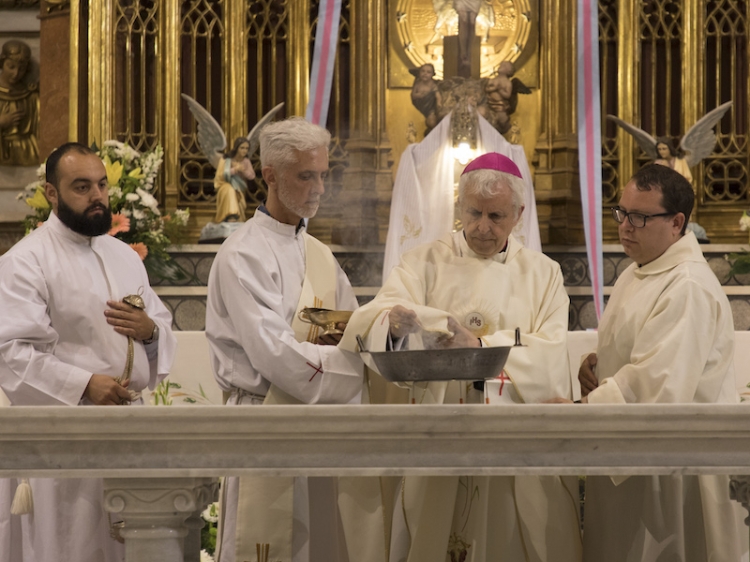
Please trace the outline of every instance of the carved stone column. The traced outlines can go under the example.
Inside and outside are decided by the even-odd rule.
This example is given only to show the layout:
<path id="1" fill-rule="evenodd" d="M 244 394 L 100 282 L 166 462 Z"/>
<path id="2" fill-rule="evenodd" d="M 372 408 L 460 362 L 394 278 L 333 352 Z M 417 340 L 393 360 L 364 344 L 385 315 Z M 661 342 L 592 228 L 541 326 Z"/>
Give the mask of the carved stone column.
<path id="1" fill-rule="evenodd" d="M 122 518 L 124 525 L 120 532 L 125 541 L 126 562 L 168 562 L 199 561 L 199 538 L 197 544 L 193 536 L 186 540 L 188 533 L 187 519 L 199 512 L 213 499 L 218 483 L 212 478 L 113 478 L 104 480 L 104 506 L 106 511 Z M 200 527 L 191 524 L 193 531 L 200 532 Z"/>
<path id="2" fill-rule="evenodd" d="M 576 128 L 576 67 L 576 12 L 575 3 L 568 0 L 552 0 L 540 3 L 541 59 L 541 87 L 542 103 L 541 134 L 537 143 L 535 161 L 536 168 L 535 185 L 541 239 L 543 244 L 582 244 L 584 239 L 578 170 L 578 148 Z"/>
<path id="3" fill-rule="evenodd" d="M 386 47 L 386 2 L 352 2 L 351 7 L 351 37 L 356 38 L 352 45 L 351 70 L 351 115 L 350 136 L 345 148 L 349 156 L 349 165 L 344 173 L 342 190 L 339 205 L 347 211 L 341 223 L 333 228 L 331 241 L 335 244 L 360 245 L 381 244 L 385 242 L 392 189 L 392 181 L 389 163 L 390 144 L 385 129 Z"/>

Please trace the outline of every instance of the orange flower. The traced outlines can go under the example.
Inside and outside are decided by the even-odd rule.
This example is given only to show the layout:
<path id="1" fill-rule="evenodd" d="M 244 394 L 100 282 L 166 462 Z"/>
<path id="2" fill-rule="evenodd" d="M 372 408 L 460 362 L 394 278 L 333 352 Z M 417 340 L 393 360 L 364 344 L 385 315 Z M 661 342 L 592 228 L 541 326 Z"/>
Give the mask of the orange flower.
<path id="1" fill-rule="evenodd" d="M 114 236 L 119 233 L 124 232 L 128 232 L 130 229 L 130 222 L 129 218 L 118 213 L 112 215 L 112 224 L 110 229 L 108 232 L 109 235 Z"/>
<path id="2" fill-rule="evenodd" d="M 141 242 L 136 243 L 132 243 L 128 245 L 140 256 L 141 260 L 145 260 L 148 254 L 148 249 L 146 245 Z"/>

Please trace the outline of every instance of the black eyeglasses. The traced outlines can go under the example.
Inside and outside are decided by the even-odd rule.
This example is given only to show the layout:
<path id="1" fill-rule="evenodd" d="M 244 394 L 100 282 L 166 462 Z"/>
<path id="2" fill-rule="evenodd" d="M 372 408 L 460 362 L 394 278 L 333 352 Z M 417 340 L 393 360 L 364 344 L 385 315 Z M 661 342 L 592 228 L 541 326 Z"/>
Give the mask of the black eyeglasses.
<path id="1" fill-rule="evenodd" d="M 647 220 L 651 218 L 672 216 L 676 214 L 667 212 L 663 213 L 648 215 L 640 213 L 628 212 L 618 207 L 611 208 L 613 219 L 619 223 L 623 223 L 626 217 L 631 225 L 637 228 L 641 228 L 645 227 Z"/>

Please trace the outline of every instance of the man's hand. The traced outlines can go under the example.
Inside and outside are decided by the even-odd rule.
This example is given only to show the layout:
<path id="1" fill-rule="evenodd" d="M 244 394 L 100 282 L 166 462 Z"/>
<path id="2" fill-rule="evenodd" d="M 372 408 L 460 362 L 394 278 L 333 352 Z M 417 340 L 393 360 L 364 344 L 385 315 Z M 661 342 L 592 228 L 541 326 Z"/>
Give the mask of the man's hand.
<path id="1" fill-rule="evenodd" d="M 481 347 L 479 340 L 476 335 L 462 325 L 452 317 L 449 316 L 447 326 L 449 331 L 453 332 L 453 337 L 445 336 L 438 338 L 436 344 L 438 348 L 472 348 Z"/>
<path id="2" fill-rule="evenodd" d="M 123 384 L 118 383 L 115 379 L 110 376 L 98 374 L 93 374 L 90 379 L 84 391 L 83 396 L 87 398 L 96 405 L 125 405 L 130 403 L 131 397 L 127 388 L 129 381 L 127 381 Z"/>
<path id="3" fill-rule="evenodd" d="M 115 331 L 123 335 L 131 337 L 137 340 L 144 340 L 150 338 L 154 330 L 155 324 L 144 311 L 140 309 L 119 301 L 107 301 L 107 305 L 111 308 L 104 312 L 108 323 L 113 326 Z"/>
<path id="4" fill-rule="evenodd" d="M 404 337 L 412 333 L 418 332 L 422 327 L 418 319 L 416 312 L 408 309 L 400 305 L 396 305 L 391 310 L 388 315 L 391 336 L 398 338 Z"/>
<path id="5" fill-rule="evenodd" d="M 598 387 L 598 380 L 594 372 L 595 367 L 597 363 L 597 355 L 594 352 L 585 358 L 580 367 L 578 377 L 581 389 L 581 393 L 584 398 L 587 395 Z"/>
<path id="6" fill-rule="evenodd" d="M 337 345 L 343 336 L 343 332 L 346 328 L 347 324 L 346 322 L 340 322 L 336 324 L 336 329 L 340 331 L 340 333 L 323 334 L 318 337 L 317 344 L 320 345 Z"/>

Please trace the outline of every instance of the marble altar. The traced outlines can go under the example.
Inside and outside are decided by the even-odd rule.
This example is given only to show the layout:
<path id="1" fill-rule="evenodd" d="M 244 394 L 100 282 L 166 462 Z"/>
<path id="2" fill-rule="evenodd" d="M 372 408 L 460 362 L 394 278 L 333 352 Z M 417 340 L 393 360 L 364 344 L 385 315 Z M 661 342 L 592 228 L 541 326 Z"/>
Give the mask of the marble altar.
<path id="1" fill-rule="evenodd" d="M 0 477 L 104 477 L 106 508 L 123 516 L 127 562 L 182 562 L 186 522 L 209 498 L 218 475 L 306 475 L 310 476 L 431 474 L 438 475 L 561 474 L 734 474 L 732 496 L 748 508 L 750 473 L 750 409 L 745 405 L 690 405 L 518 405 L 495 408 L 482 405 L 390 406 L 280 406 L 232 409 L 218 406 L 153 408 L 31 407 L 0 408 Z M 185 560 L 195 560 L 196 551 L 185 552 Z"/>

